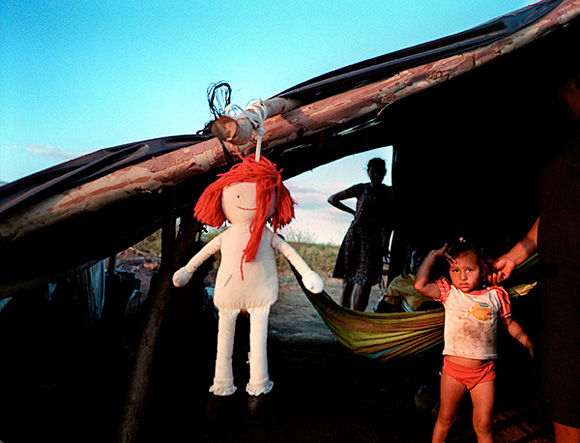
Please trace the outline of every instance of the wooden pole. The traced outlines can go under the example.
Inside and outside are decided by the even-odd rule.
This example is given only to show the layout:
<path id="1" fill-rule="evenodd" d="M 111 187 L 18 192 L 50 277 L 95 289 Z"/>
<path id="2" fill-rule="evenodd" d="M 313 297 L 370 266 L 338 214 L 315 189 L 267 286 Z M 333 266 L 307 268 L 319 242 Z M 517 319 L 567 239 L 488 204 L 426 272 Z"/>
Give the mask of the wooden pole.
<path id="1" fill-rule="evenodd" d="M 275 147 L 325 130 L 379 110 L 399 100 L 463 74 L 513 51 L 547 34 L 580 15 L 580 8 L 575 0 L 565 0 L 542 18 L 517 32 L 479 48 L 402 71 L 392 77 L 295 108 L 267 119 L 264 123 L 265 134 L 262 139 L 262 153 Z M 128 198 L 139 193 L 157 192 L 166 187 L 170 187 L 213 168 L 227 165 L 228 160 L 225 155 L 220 140 L 214 138 L 116 171 L 106 176 L 51 197 L 0 220 L 0 243 L 14 240 L 41 227 L 53 224 Z M 255 149 L 256 141 L 251 138 L 238 148 L 240 152 Z"/>
<path id="2" fill-rule="evenodd" d="M 162 259 L 160 269 L 152 284 L 148 297 L 151 301 L 148 308 L 148 314 L 142 330 L 137 351 L 134 362 L 123 416 L 117 437 L 117 443 L 132 443 L 137 438 L 143 403 L 145 399 L 149 382 L 155 346 L 159 332 L 173 288 L 172 277 L 176 265 L 184 263 L 191 250 L 185 245 L 191 245 L 203 225 L 193 217 L 193 205 L 181 218 L 179 234 L 176 240 L 175 231 L 176 219 L 175 198 L 176 188 L 170 188 L 168 194 L 167 209 L 162 234 Z"/>
<path id="3" fill-rule="evenodd" d="M 133 365 L 124 412 L 117 438 L 117 443 L 133 443 L 137 438 L 143 403 L 145 399 L 150 377 L 154 351 L 158 335 L 166 310 L 172 289 L 173 259 L 173 253 L 175 242 L 175 228 L 176 220 L 175 199 L 175 188 L 170 188 L 165 192 L 169 192 L 168 207 L 166 211 L 162 233 L 162 259 L 159 271 L 152 282 L 152 287 L 148 295 L 149 306 L 145 323 L 143 327 Z"/>
<path id="4" fill-rule="evenodd" d="M 211 130 L 214 135 L 221 140 L 229 142 L 239 146 L 249 141 L 254 129 L 254 126 L 248 117 L 234 118 L 225 115 L 220 117 L 211 125 Z M 300 102 L 296 100 L 280 98 L 273 98 L 261 103 L 265 109 L 268 117 L 286 113 L 300 106 Z M 256 113 L 252 110 L 247 108 L 246 112 L 251 113 Z"/>

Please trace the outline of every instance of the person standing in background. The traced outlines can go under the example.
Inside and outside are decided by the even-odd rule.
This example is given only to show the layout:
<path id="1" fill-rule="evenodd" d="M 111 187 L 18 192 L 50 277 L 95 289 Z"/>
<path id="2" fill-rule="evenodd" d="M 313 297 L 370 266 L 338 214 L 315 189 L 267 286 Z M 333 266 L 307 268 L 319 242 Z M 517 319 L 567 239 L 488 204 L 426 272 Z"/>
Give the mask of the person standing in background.
<path id="1" fill-rule="evenodd" d="M 340 300 L 341 305 L 350 309 L 365 311 L 368 304 L 371 288 L 381 280 L 383 269 L 383 259 L 387 256 L 392 227 L 389 211 L 392 210 L 393 202 L 392 188 L 382 183 L 386 173 L 386 165 L 384 159 L 374 158 L 367 163 L 367 172 L 371 183 L 360 183 L 330 196 L 327 201 L 335 207 L 355 216 L 344 238 L 339 251 L 333 275 L 334 278 L 341 278 L 343 282 Z M 351 198 L 357 198 L 356 210 L 345 205 L 342 201 Z"/>

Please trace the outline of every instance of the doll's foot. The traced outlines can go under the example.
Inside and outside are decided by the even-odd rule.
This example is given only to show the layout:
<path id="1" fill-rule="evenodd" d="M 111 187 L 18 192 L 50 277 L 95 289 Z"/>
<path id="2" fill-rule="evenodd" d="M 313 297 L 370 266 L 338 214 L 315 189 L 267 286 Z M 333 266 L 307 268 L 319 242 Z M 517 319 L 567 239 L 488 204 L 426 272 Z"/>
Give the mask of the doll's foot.
<path id="1" fill-rule="evenodd" d="M 211 394 L 208 402 L 207 409 L 207 414 L 210 419 L 214 421 L 220 420 L 230 415 L 232 407 L 232 396 L 220 396 Z"/>
<path id="2" fill-rule="evenodd" d="M 266 410 L 267 406 L 269 402 L 269 395 L 265 394 L 262 394 L 257 396 L 249 395 L 248 400 L 248 412 L 251 416 L 256 417 L 263 416 Z"/>

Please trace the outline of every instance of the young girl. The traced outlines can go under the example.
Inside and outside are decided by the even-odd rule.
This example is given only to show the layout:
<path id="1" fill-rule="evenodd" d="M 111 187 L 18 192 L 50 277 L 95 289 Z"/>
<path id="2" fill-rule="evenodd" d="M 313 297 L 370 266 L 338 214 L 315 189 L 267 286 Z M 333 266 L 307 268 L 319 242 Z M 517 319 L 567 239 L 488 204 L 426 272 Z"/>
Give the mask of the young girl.
<path id="1" fill-rule="evenodd" d="M 494 390 L 497 323 L 499 319 L 509 333 L 533 354 L 531 340 L 518 323 L 511 318 L 511 304 L 507 293 L 502 287 L 483 287 L 489 271 L 489 265 L 483 257 L 483 252 L 467 242 L 462 242 L 448 249 L 447 245 L 439 249 L 431 251 L 424 259 L 418 271 L 414 286 L 421 293 L 443 303 L 445 308 L 444 347 L 444 362 L 441 379 L 441 395 L 439 412 L 431 442 L 443 442 L 456 418 L 459 404 L 466 391 L 470 392 L 473 405 L 473 424 L 479 442 L 493 442 L 492 425 L 492 412 L 494 400 Z M 444 277 L 430 282 L 430 272 L 436 260 L 444 257 L 449 261 L 449 271 L 451 282 Z"/>

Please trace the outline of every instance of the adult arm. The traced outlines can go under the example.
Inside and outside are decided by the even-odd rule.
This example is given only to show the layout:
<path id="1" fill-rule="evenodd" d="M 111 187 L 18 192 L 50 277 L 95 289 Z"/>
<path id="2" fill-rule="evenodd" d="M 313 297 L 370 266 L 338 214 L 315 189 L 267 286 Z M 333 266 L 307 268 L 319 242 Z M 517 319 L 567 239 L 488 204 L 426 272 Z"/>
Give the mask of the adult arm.
<path id="1" fill-rule="evenodd" d="M 330 204 L 338 209 L 348 213 L 354 216 L 356 213 L 356 211 L 343 203 L 342 204 L 342 200 L 358 197 L 357 193 L 358 185 L 356 185 L 348 189 L 341 191 L 330 196 L 327 201 Z"/>
<path id="2" fill-rule="evenodd" d="M 507 279 L 511 274 L 517 265 L 523 262 L 537 250 L 537 241 L 538 229 L 540 218 L 538 218 L 528 233 L 508 252 L 500 257 L 494 262 L 492 271 L 490 275 L 491 282 L 494 284 L 498 284 Z"/>

